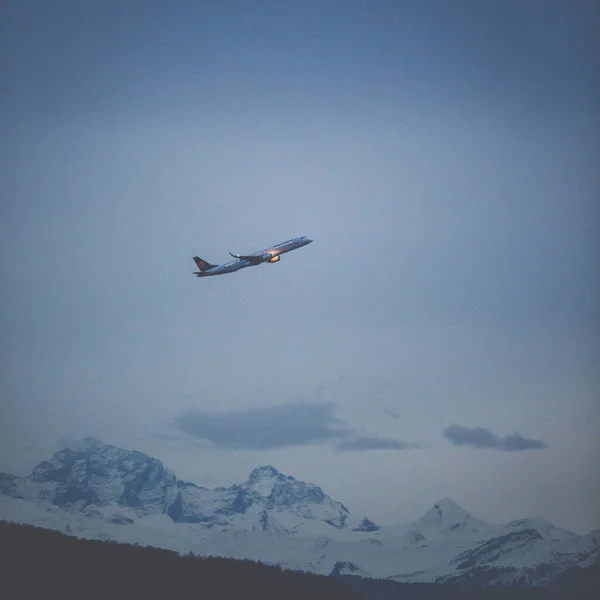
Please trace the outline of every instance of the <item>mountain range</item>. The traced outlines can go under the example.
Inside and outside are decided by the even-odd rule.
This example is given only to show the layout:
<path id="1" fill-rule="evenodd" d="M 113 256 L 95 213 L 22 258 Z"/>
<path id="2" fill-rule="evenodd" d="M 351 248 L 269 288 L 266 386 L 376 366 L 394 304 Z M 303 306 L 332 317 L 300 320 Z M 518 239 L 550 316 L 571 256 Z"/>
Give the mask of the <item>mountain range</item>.
<path id="1" fill-rule="evenodd" d="M 271 466 L 256 467 L 245 482 L 229 487 L 207 488 L 180 480 L 158 460 L 141 453 L 105 444 L 91 437 L 65 445 L 48 460 L 39 463 L 28 477 L 0 473 L 0 519 L 40 526 L 85 538 L 111 540 L 170 549 L 182 553 L 253 559 L 287 568 L 329 575 L 356 575 L 407 582 L 467 583 L 474 585 L 546 585 L 563 573 L 593 565 L 600 557 L 600 529 L 581 536 L 538 518 L 519 519 L 506 524 L 491 524 L 472 515 L 450 499 L 439 500 L 417 520 L 395 526 L 379 526 L 369 518 L 353 516 L 344 505 L 328 496 L 319 486 L 284 475 Z"/>

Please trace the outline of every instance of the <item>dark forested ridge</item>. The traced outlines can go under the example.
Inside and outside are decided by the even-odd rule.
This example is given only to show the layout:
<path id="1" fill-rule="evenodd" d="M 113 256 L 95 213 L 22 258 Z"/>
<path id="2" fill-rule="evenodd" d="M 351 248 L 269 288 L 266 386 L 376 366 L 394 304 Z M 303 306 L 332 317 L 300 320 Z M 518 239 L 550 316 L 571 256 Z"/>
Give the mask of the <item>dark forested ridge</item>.
<path id="1" fill-rule="evenodd" d="M 182 556 L 167 550 L 104 541 L 84 540 L 36 527 L 0 522 L 0 565 L 3 593 L 10 589 L 9 597 L 14 600 L 25 600 L 48 597 L 64 600 L 77 599 L 143 600 L 184 598 L 188 600 L 225 600 L 241 598 L 251 600 L 360 600 L 363 595 L 346 587 L 338 580 L 323 576 L 289 571 L 255 562 L 209 557 Z"/>
<path id="2" fill-rule="evenodd" d="M 348 576 L 336 578 L 283 570 L 256 562 L 210 557 L 181 556 L 168 550 L 104 541 L 80 539 L 49 530 L 0 521 L 0 569 L 3 593 L 8 590 L 11 600 L 26 600 L 44 597 L 54 597 L 62 600 L 81 599 L 148 600 L 179 597 L 189 600 L 225 600 L 242 598 L 246 600 L 326 600 L 591 600 L 598 597 L 600 578 L 600 563 L 586 569 L 568 572 L 550 588 L 479 588 L 453 584 L 406 584 Z"/>
<path id="3" fill-rule="evenodd" d="M 411 584 L 380 580 L 366 579 L 354 576 L 341 576 L 340 579 L 350 587 L 363 594 L 366 600 L 597 600 L 600 596 L 600 561 L 585 569 L 574 569 L 558 578 L 553 585 L 546 587 L 511 586 L 507 587 L 480 587 L 457 584 L 443 584 L 427 583 Z"/>

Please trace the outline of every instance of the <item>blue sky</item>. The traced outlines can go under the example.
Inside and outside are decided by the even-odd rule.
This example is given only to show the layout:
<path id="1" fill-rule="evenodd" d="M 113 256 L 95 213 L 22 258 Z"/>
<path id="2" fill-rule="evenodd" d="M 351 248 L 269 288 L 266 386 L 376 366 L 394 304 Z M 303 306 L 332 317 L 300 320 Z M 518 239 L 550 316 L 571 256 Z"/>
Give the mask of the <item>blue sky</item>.
<path id="1" fill-rule="evenodd" d="M 58 439 L 90 436 L 157 456 L 181 477 L 206 485 L 227 485 L 245 479 L 251 469 L 264 463 L 318 484 L 357 513 L 388 524 L 416 517 L 446 495 L 481 517 L 496 522 L 535 514 L 582 532 L 599 526 L 598 424 L 598 191 L 597 50 L 589 2 L 178 2 L 4 3 L 0 28 L 5 88 L 1 118 L 2 418 L 0 470 L 24 474 L 52 452 Z M 315 241 L 279 261 L 224 277 L 196 280 L 192 255 L 217 263 L 302 234 Z"/>

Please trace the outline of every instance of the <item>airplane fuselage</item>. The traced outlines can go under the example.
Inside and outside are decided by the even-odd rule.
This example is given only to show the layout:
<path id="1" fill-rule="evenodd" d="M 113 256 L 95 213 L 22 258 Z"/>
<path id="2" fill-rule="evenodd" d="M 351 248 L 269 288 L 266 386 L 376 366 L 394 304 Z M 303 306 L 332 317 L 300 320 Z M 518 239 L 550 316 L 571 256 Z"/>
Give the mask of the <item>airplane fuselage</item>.
<path id="1" fill-rule="evenodd" d="M 231 273 L 250 266 L 254 266 L 266 262 L 272 263 L 280 261 L 280 255 L 304 246 L 313 241 L 303 236 L 298 238 L 294 238 L 281 243 L 259 251 L 249 255 L 237 255 L 231 254 L 235 260 L 219 265 L 212 265 L 203 260 L 198 257 L 193 257 L 200 271 L 194 273 L 198 277 L 202 277 L 226 274 Z"/>

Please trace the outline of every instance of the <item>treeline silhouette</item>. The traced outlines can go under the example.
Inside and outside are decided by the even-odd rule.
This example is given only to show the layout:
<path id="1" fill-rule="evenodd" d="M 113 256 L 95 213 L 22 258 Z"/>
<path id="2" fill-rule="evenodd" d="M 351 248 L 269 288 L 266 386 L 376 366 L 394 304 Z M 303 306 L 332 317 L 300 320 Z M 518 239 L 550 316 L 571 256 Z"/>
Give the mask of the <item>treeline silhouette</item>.
<path id="1" fill-rule="evenodd" d="M 187 600 L 226 600 L 239 598 L 265 600 L 362 600 L 363 594 L 348 588 L 338 580 L 324 576 L 291 571 L 251 561 L 209 557 L 183 556 L 167 550 L 106 541 L 86 540 L 31 526 L 0 522 L 0 567 L 3 596 L 15 600 L 25 600 L 43 598 L 101 600 L 150 600 L 181 598 Z"/>
<path id="2" fill-rule="evenodd" d="M 598 562 L 589 567 L 582 569 L 575 568 L 563 574 L 551 585 L 545 587 L 503 586 L 480 587 L 455 584 L 415 583 L 411 584 L 380 580 L 369 579 L 353 576 L 341 576 L 340 579 L 350 587 L 362 593 L 366 600 L 597 600 L 600 596 L 600 557 Z"/>

